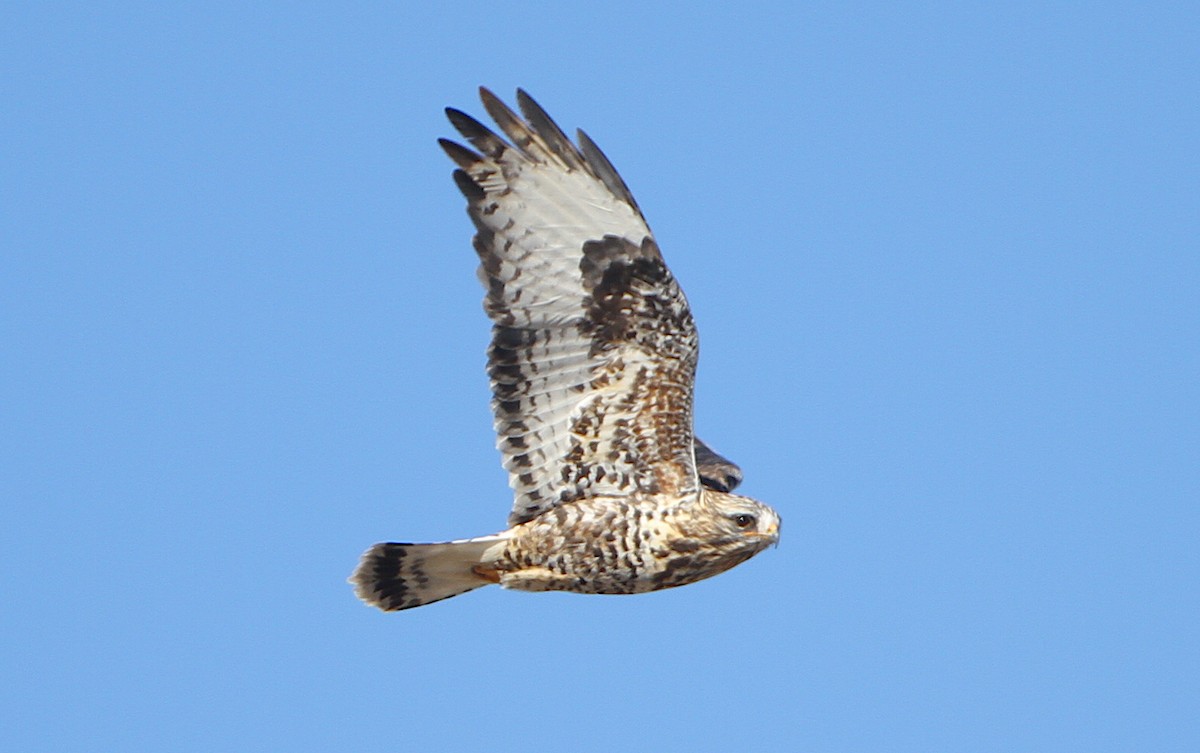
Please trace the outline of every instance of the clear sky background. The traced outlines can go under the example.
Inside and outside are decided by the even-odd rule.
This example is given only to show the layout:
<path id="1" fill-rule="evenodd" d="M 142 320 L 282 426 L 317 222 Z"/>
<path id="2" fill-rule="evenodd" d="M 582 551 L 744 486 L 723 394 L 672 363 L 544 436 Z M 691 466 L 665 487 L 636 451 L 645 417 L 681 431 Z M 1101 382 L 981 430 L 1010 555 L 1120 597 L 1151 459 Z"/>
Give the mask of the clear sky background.
<path id="1" fill-rule="evenodd" d="M 13 751 L 701 750 L 904 751 L 1196 751 L 1200 742 L 1200 11 L 1194 3 L 743 3 L 724 5 L 524 3 L 121 3 L 40 3 L 8 3 L 0 27 L 0 563 L 2 567 L 0 748 Z M 420 610 L 387 615 L 360 605 L 344 581 L 364 548 L 379 540 L 441 540 L 501 529 L 511 498 L 493 446 L 483 363 L 488 333 L 463 204 L 435 138 L 450 135 L 444 105 L 479 114 L 478 84 L 505 95 L 525 86 L 565 128 L 585 127 L 624 173 L 691 301 L 702 335 L 697 431 L 745 468 L 745 491 L 778 507 L 784 518 L 782 545 L 725 575 L 684 589 L 629 598 L 516 593 L 490 588 Z"/>

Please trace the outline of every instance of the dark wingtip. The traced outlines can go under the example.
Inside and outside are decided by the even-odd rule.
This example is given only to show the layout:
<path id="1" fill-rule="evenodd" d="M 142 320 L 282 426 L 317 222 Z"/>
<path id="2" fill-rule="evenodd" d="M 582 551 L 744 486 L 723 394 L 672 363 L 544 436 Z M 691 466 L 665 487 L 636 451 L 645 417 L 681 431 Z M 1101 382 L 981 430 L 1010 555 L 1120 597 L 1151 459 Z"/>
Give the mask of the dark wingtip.
<path id="1" fill-rule="evenodd" d="M 456 130 L 484 155 L 497 159 L 504 151 L 505 147 L 503 140 L 490 129 L 479 121 L 466 113 L 455 108 L 447 107 L 445 111 L 447 117 Z"/>
<path id="2" fill-rule="evenodd" d="M 466 169 L 482 161 L 482 157 L 475 152 L 454 141 L 444 138 L 437 139 L 439 145 L 454 162 L 460 167 Z"/>
<path id="3" fill-rule="evenodd" d="M 455 128 L 466 137 L 470 138 L 472 135 L 488 129 L 477 120 L 468 114 L 456 108 L 450 107 L 446 107 L 444 111 L 448 119 Z"/>
<path id="4" fill-rule="evenodd" d="M 714 490 L 724 492 L 731 492 L 739 486 L 743 479 L 742 470 L 736 464 L 719 454 L 697 437 L 694 437 L 694 448 L 697 471 L 703 485 Z"/>
<path id="5" fill-rule="evenodd" d="M 516 91 L 516 98 L 519 108 L 523 111 L 527 108 L 540 110 L 542 109 L 535 100 L 525 89 L 518 87 Z"/>
<path id="6" fill-rule="evenodd" d="M 468 173 L 461 169 L 453 171 L 452 176 L 457 186 L 467 199 L 471 201 L 481 201 L 486 195 L 485 190 L 474 181 Z"/>
<path id="7" fill-rule="evenodd" d="M 540 138 L 545 147 L 567 166 L 571 168 L 582 168 L 585 164 L 584 159 L 576 146 L 547 112 L 523 89 L 517 89 L 517 104 L 525 119 Z"/>
<path id="8" fill-rule="evenodd" d="M 479 96 L 484 108 L 490 112 L 491 108 L 498 107 L 508 109 L 503 100 L 492 91 L 486 87 L 481 86 L 479 89 Z"/>
<path id="9" fill-rule="evenodd" d="M 640 215 L 641 211 L 629 188 L 606 155 L 582 129 L 577 129 L 576 133 L 582 155 L 594 174 L 604 183 L 613 194 L 627 203 Z"/>

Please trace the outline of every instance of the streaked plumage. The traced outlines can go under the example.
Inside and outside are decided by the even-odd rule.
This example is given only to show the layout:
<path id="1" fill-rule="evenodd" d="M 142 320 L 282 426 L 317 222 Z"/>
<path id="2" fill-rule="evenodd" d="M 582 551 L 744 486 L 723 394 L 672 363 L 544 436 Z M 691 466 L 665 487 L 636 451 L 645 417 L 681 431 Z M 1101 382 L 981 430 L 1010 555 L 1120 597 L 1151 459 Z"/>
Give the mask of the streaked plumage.
<path id="1" fill-rule="evenodd" d="M 632 195 L 607 158 L 582 131 L 577 148 L 530 96 L 518 90 L 521 118 L 486 89 L 480 89 L 484 106 L 509 141 L 464 113 L 447 108 L 449 120 L 474 149 L 444 139 L 439 142 L 458 167 L 453 179 L 467 199 L 493 333 L 488 365 L 497 442 L 515 495 L 507 530 L 491 536 L 438 544 L 379 544 L 367 551 L 351 579 L 361 599 L 388 611 L 419 606 L 492 583 L 525 591 L 561 590 L 585 593 L 637 593 L 687 584 L 723 572 L 778 540 L 779 518 L 767 505 L 730 493 L 741 481 L 741 470 L 693 436 L 693 384 L 697 359 L 697 335 L 687 300 L 668 268 Z"/>

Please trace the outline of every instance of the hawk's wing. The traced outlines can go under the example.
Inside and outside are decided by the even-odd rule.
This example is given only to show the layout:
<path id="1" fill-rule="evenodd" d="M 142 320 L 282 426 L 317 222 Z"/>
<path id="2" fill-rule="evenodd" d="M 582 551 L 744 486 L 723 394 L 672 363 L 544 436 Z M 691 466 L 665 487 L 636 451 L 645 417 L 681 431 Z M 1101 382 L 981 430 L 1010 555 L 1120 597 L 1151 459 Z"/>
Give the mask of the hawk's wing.
<path id="1" fill-rule="evenodd" d="M 509 523 L 522 523 L 562 503 L 600 495 L 663 494 L 683 497 L 699 490 L 692 434 L 692 391 L 697 355 L 697 335 L 685 297 L 666 266 L 632 195 L 605 156 L 581 131 L 578 148 L 525 92 L 517 91 L 523 120 L 486 89 L 481 89 L 483 104 L 510 142 L 462 112 L 447 108 L 448 119 L 477 151 L 447 140 L 439 142 L 460 168 L 454 175 L 477 229 L 474 245 L 481 259 L 480 276 L 487 290 L 484 306 L 494 325 L 488 363 L 498 444 L 516 496 Z"/>
<path id="2" fill-rule="evenodd" d="M 743 476 L 741 468 L 731 461 L 717 453 L 697 437 L 694 439 L 697 470 L 702 484 L 707 487 L 721 492 L 730 492 L 742 482 Z"/>

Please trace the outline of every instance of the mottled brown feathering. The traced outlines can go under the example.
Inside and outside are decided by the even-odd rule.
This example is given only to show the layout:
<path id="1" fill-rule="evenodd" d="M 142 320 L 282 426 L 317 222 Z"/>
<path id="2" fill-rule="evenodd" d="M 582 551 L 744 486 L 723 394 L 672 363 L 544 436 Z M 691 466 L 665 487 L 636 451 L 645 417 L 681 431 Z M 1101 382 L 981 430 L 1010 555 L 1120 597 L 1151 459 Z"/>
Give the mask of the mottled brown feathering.
<path id="1" fill-rule="evenodd" d="M 510 588 L 598 593 L 634 593 L 689 583 L 732 567 L 778 539 L 779 518 L 768 506 L 730 493 L 741 481 L 741 470 L 693 436 L 692 407 L 698 340 L 690 309 L 629 190 L 603 153 L 580 131 L 578 148 L 530 96 L 518 90 L 519 116 L 484 88 L 481 100 L 504 137 L 459 110 L 447 109 L 449 119 L 473 149 L 449 140 L 439 141 L 457 167 L 453 178 L 468 202 L 485 295 L 484 308 L 494 326 L 487 359 L 497 443 L 515 495 L 507 530 L 493 536 L 441 544 L 380 544 L 368 551 L 352 579 L 361 598 L 384 609 L 405 609 L 495 582 Z"/>

